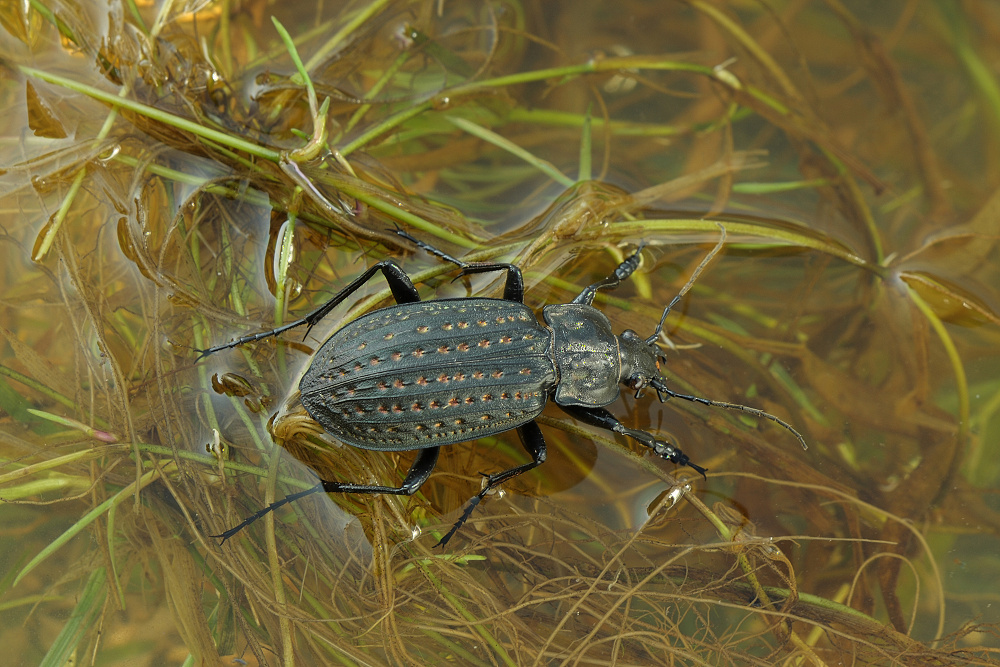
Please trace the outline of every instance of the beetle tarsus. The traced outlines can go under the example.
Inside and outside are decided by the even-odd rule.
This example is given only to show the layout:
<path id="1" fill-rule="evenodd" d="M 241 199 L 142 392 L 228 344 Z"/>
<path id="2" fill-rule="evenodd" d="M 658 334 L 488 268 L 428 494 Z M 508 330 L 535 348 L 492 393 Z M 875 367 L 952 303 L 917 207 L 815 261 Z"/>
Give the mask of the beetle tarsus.
<path id="1" fill-rule="evenodd" d="M 220 546 L 228 539 L 260 518 L 288 503 L 321 491 L 327 493 L 337 492 L 371 494 L 406 495 L 413 495 L 428 478 L 436 464 L 440 451 L 439 447 L 420 449 L 400 487 L 374 485 L 365 485 L 323 480 L 309 489 L 288 495 L 253 514 L 237 526 L 219 535 L 211 536 L 223 539 Z"/>
<path id="2" fill-rule="evenodd" d="M 222 538 L 219 544 L 220 548 L 230 538 L 259 519 L 274 511 L 284 505 L 306 496 L 326 490 L 330 482 L 321 481 L 321 482 L 307 490 L 288 495 L 281 499 L 263 508 L 250 516 L 238 525 L 220 534 L 209 536 L 213 538 Z"/>
<path id="3" fill-rule="evenodd" d="M 461 516 L 452 527 L 434 546 L 434 548 L 445 546 L 471 516 L 473 512 L 485 494 L 486 488 L 483 493 L 478 494 L 469 500 Z"/>
<path id="4" fill-rule="evenodd" d="M 468 266 L 466 263 L 443 251 L 427 243 L 416 238 L 397 226 L 396 228 L 390 231 L 407 240 L 426 252 L 461 267 Z"/>
<path id="5" fill-rule="evenodd" d="M 547 452 L 544 438 L 536 422 L 532 421 L 517 427 L 517 431 L 523 447 L 532 457 L 531 461 L 494 474 L 479 473 L 485 477 L 485 484 L 479 493 L 470 500 L 459 519 L 449 531 L 435 546 L 444 546 L 470 517 L 473 511 L 487 494 L 501 484 L 540 465 L 546 460 Z"/>
<path id="6" fill-rule="evenodd" d="M 698 472 L 703 478 L 707 480 L 707 469 L 692 462 L 688 456 L 678 448 L 664 441 L 657 441 L 653 448 L 656 453 L 663 458 L 672 462 L 678 465 L 690 467 Z"/>
<path id="7" fill-rule="evenodd" d="M 612 274 L 605 278 L 586 287 L 572 300 L 573 304 L 591 305 L 598 291 L 614 289 L 618 287 L 622 281 L 626 280 L 638 267 L 640 262 L 640 254 L 645 245 L 643 240 L 634 253 L 621 262 Z"/>

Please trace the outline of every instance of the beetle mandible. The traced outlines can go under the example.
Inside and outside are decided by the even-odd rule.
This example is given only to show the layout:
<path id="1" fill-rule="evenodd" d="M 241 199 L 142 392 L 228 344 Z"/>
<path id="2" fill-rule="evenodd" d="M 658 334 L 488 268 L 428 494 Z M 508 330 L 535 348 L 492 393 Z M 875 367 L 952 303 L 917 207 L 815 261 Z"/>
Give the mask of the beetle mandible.
<path id="1" fill-rule="evenodd" d="M 629 329 L 616 336 L 607 317 L 592 305 L 598 291 L 615 288 L 638 268 L 643 243 L 606 278 L 586 287 L 569 303 L 544 306 L 543 325 L 523 302 L 524 286 L 520 268 L 510 263 L 466 263 L 397 229 L 396 233 L 428 252 L 462 268 L 458 276 L 495 271 L 506 271 L 503 299 L 474 297 L 422 301 L 407 274 L 390 258 L 374 264 L 315 311 L 291 323 L 200 352 L 199 357 L 278 334 L 306 323 L 310 329 L 381 270 L 397 304 L 365 314 L 336 331 L 321 345 L 299 383 L 301 401 L 307 412 L 332 435 L 350 446 L 377 451 L 418 451 L 400 487 L 321 481 L 312 488 L 289 495 L 255 513 L 239 525 L 217 536 L 224 542 L 252 522 L 287 503 L 317 492 L 413 495 L 429 477 L 443 447 L 515 429 L 532 461 L 486 476 L 482 490 L 468 502 L 461 516 L 435 546 L 445 545 L 471 515 L 478 503 L 497 486 L 544 463 L 547 443 L 535 421 L 550 398 L 573 418 L 629 437 L 652 449 L 660 458 L 692 468 L 705 477 L 706 469 L 696 464 L 676 446 L 645 431 L 626 427 L 605 408 L 619 398 L 621 384 L 637 393 L 650 386 L 661 400 L 679 398 L 707 405 L 740 410 L 779 423 L 806 446 L 804 439 L 790 424 L 760 409 L 678 393 L 668 388 L 658 368 L 663 356 L 656 344 L 671 308 L 681 299 L 725 241 L 725 229 L 720 224 L 721 238 L 666 308 L 653 334 L 646 338 Z"/>

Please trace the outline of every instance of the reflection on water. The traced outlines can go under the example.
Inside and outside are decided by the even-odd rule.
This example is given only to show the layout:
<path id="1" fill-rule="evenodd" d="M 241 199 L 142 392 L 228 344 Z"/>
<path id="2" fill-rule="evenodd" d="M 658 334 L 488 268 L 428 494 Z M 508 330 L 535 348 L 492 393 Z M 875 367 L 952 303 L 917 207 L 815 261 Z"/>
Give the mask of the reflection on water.
<path id="1" fill-rule="evenodd" d="M 5 639 L 19 663 L 82 661 L 197 664 L 220 654 L 258 663 L 494 664 L 701 662 L 742 664 L 768 654 L 826 664 L 942 658 L 944 650 L 987 663 L 996 644 L 995 582 L 1000 384 L 996 82 L 998 8 L 988 3 L 793 3 L 772 8 L 733 2 L 414 2 L 213 4 L 202 7 L 19 3 L 0 9 L 2 64 L 0 327 L 0 497 L 8 501 L 2 546 Z M 608 408 L 626 424 L 675 443 L 709 472 L 707 480 L 549 409 L 539 420 L 550 450 L 546 463 L 485 500 L 444 552 L 431 548 L 479 487 L 481 476 L 527 460 L 513 432 L 446 449 L 430 481 L 413 497 L 313 496 L 260 520 L 221 547 L 211 538 L 268 503 L 324 479 L 397 484 L 415 454 L 359 451 L 331 440 L 302 410 L 295 390 L 312 352 L 343 322 L 388 301 L 379 277 L 314 327 L 200 358 L 197 351 L 301 317 L 384 256 L 397 258 L 427 299 L 501 294 L 497 274 L 463 276 L 394 234 L 395 226 L 467 260 L 516 261 L 524 270 L 530 307 L 561 303 L 610 271 L 643 240 L 643 266 L 626 284 L 595 302 L 616 326 L 646 335 L 719 236 L 722 222 L 727 244 L 666 321 L 664 372 L 672 390 L 773 412 L 806 434 L 806 452 L 784 429 L 746 414 L 629 393 Z"/>

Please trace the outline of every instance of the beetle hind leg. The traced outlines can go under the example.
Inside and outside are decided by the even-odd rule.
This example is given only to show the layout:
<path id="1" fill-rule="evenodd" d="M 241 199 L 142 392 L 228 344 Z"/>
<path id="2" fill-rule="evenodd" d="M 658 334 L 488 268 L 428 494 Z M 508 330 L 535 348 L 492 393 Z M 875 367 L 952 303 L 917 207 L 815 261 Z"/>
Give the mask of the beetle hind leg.
<path id="1" fill-rule="evenodd" d="M 531 421 L 517 428 L 522 444 L 532 458 L 531 462 L 520 465 L 498 473 L 486 475 L 486 483 L 481 491 L 475 496 L 469 500 L 462 514 L 450 530 L 434 546 L 444 546 L 470 517 L 482 499 L 492 490 L 507 480 L 522 474 L 538 466 L 546 460 L 546 443 L 539 427 L 535 422 Z"/>
<path id="2" fill-rule="evenodd" d="M 238 525 L 220 534 L 210 536 L 216 538 L 221 538 L 221 544 L 260 518 L 284 505 L 309 495 L 321 492 L 331 493 L 335 492 L 346 493 L 404 495 L 413 495 L 429 477 L 437 462 L 439 454 L 439 447 L 420 449 L 400 487 L 373 485 L 365 485 L 323 480 L 309 489 L 288 495 L 256 512 Z"/>

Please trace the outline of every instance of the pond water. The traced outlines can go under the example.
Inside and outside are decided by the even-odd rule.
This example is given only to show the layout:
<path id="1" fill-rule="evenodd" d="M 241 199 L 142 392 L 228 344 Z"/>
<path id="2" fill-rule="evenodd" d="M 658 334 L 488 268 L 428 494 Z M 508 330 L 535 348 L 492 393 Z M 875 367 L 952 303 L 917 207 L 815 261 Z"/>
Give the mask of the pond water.
<path id="1" fill-rule="evenodd" d="M 1000 221 L 1000 9 L 993 3 L 730 1 L 519 2 L 49 3 L 0 7 L 0 103 L 8 120 L 0 131 L 0 498 L 4 499 L 0 629 L 12 664 L 326 664 L 994 664 L 1000 616 L 1000 502 Z M 639 270 L 594 301 L 615 329 L 653 335 L 664 307 L 688 286 L 663 327 L 661 371 L 673 392 L 767 411 L 805 437 L 752 413 L 626 389 L 607 409 L 625 425 L 677 446 L 708 474 L 663 460 L 640 444 L 574 420 L 551 403 L 539 417 L 548 460 L 486 497 L 447 545 L 435 548 L 489 475 L 530 460 L 513 430 L 445 448 L 432 475 L 415 496 L 317 494 L 268 514 L 221 545 L 212 537 L 317 479 L 398 486 L 415 453 L 359 450 L 327 436 L 298 403 L 298 380 L 327 336 L 360 314 L 393 302 L 380 273 L 316 324 L 205 356 L 198 351 L 293 321 L 312 311 L 382 258 L 396 259 L 426 299 L 503 295 L 502 273 L 466 275 L 395 233 L 397 228 L 464 261 L 513 262 L 523 269 L 528 307 L 567 302 L 642 246 Z"/>

